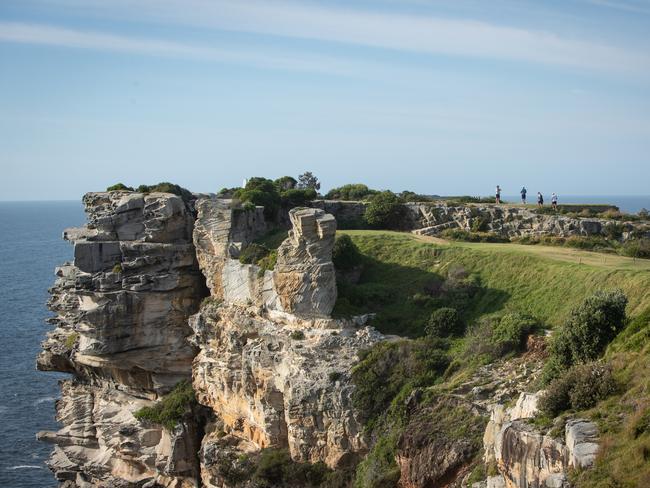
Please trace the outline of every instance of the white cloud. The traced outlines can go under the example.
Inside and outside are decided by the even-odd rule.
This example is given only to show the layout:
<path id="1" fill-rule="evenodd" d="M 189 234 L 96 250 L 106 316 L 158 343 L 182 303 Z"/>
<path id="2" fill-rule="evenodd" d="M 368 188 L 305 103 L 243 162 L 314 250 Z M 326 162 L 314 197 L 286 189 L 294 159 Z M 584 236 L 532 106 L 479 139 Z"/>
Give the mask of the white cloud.
<path id="1" fill-rule="evenodd" d="M 192 44 L 156 39 L 124 36 L 92 31 L 86 31 L 39 24 L 30 24 L 0 21 L 0 42 L 22 43 L 108 51 L 153 56 L 203 60 L 275 69 L 308 72 L 314 72 L 350 76 L 360 71 L 361 66 L 357 63 L 326 56 L 300 55 L 292 53 L 246 48 L 219 47 Z M 377 69 L 378 65 L 367 63 L 364 68 Z"/>
<path id="2" fill-rule="evenodd" d="M 617 72 L 646 72 L 650 70 L 650 58 L 647 53 L 602 44 L 592 41 L 566 38 L 547 31 L 537 31 L 476 21 L 352 9 L 312 4 L 251 0 L 114 0 L 49 0 L 50 4 L 57 5 L 96 15 L 144 21 L 152 21 L 269 35 L 342 43 L 388 49 L 442 55 L 539 63 Z M 610 3 L 614 0 L 591 0 Z"/>

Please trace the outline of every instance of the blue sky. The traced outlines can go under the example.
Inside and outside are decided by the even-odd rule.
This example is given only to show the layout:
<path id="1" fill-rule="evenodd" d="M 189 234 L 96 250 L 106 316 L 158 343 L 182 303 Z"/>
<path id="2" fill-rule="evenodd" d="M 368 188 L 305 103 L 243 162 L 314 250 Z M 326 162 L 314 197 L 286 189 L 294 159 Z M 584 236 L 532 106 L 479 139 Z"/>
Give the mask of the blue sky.
<path id="1" fill-rule="evenodd" d="M 0 162 L 3 185 L 0 200 L 72 199 L 119 181 L 132 185 L 170 180 L 198 192 L 239 185 L 243 178 L 256 175 L 275 177 L 313 171 L 326 189 L 348 182 L 364 182 L 373 187 L 441 194 L 491 194 L 497 183 L 510 195 L 525 184 L 529 190 L 567 194 L 649 194 L 650 171 L 650 0 L 471 1 L 467 0 L 291 1 L 203 0 L 1 0 L 0 5 Z"/>

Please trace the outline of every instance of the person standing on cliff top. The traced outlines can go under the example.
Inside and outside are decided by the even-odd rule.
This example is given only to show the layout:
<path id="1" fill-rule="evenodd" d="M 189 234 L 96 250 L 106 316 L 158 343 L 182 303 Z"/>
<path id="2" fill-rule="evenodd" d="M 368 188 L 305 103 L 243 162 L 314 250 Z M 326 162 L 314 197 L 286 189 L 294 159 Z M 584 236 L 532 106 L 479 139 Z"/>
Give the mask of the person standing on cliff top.
<path id="1" fill-rule="evenodd" d="M 501 189 L 499 185 L 497 185 L 496 188 L 495 202 L 496 204 L 500 204 L 501 202 L 501 197 L 500 199 L 501 193 Z"/>
<path id="2" fill-rule="evenodd" d="M 552 193 L 551 204 L 552 204 L 552 208 L 557 211 L 557 209 L 558 197 L 556 193 Z"/>
<path id="3" fill-rule="evenodd" d="M 522 204 L 526 205 L 526 200 L 527 190 L 524 185 L 524 187 L 522 187 L 521 192 L 520 190 L 521 196 Z"/>
<path id="4" fill-rule="evenodd" d="M 538 207 L 543 207 L 544 202 L 543 195 L 538 190 L 537 197 L 537 201 Z"/>

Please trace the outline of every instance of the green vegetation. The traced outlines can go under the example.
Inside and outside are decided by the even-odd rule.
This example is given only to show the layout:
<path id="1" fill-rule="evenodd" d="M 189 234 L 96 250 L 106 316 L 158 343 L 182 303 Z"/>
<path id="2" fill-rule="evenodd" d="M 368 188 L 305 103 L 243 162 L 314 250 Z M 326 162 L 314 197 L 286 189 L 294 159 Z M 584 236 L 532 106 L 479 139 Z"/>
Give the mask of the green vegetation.
<path id="1" fill-rule="evenodd" d="M 362 201 L 378 193 L 377 190 L 370 189 L 364 184 L 347 184 L 340 187 L 331 189 L 325 196 L 326 199 L 335 200 Z"/>
<path id="2" fill-rule="evenodd" d="M 558 377 L 566 370 L 573 365 L 593 361 L 599 358 L 607 346 L 626 325 L 626 316 L 627 296 L 620 290 L 609 292 L 599 291 L 585 299 L 581 305 L 572 310 L 568 320 L 554 334 L 550 346 L 550 357 L 545 367 L 544 378 L 546 382 Z"/>
<path id="3" fill-rule="evenodd" d="M 113 266 L 112 271 L 114 273 L 121 273 L 123 270 L 121 263 L 118 263 Z"/>
<path id="4" fill-rule="evenodd" d="M 344 234 L 336 237 L 335 243 L 333 249 L 332 256 L 332 260 L 336 269 L 338 270 L 345 271 L 353 269 L 361 264 L 361 254 L 349 235 Z"/>
<path id="5" fill-rule="evenodd" d="M 253 177 L 248 180 L 244 188 L 230 189 L 222 189 L 218 195 L 225 197 L 229 196 L 239 200 L 244 204 L 244 209 L 249 209 L 255 206 L 263 206 L 265 217 L 271 221 L 277 221 L 280 208 L 288 209 L 301 206 L 317 197 L 317 189 L 311 186 L 295 188 L 296 180 L 289 176 L 284 176 L 273 181 L 262 177 Z"/>
<path id="6" fill-rule="evenodd" d="M 650 403 L 650 294 L 650 274 L 644 266 L 616 256 L 587 265 L 569 261 L 567 255 L 579 251 L 510 244 L 472 243 L 438 243 L 434 240 L 386 231 L 347 231 L 339 233 L 351 237 L 340 245 L 344 249 L 355 247 L 350 263 L 363 268 L 357 284 L 340 283 L 337 310 L 340 314 L 374 312 L 378 315 L 371 324 L 383 331 L 417 338 L 380 343 L 364 353 L 351 375 L 357 387 L 353 399 L 373 440 L 369 454 L 356 468 L 355 487 L 393 487 L 400 475 L 395 456 L 411 438 L 425 442 L 467 442 L 468 463 L 478 462 L 483 426 L 481 418 L 470 413 L 447 393 L 481 364 L 524 351 L 526 338 L 543 327 L 556 328 L 557 343 L 567 347 L 551 346 L 552 357 L 569 350 L 568 372 L 551 383 L 544 407 L 547 416 L 535 421 L 551 427 L 552 417 L 570 408 L 597 419 L 609 445 L 604 447 L 595 470 L 576 473 L 577 486 L 638 486 L 631 482 L 650 476 L 647 451 L 650 441 L 647 410 Z M 595 362 L 607 350 L 607 364 Z M 620 288 L 624 291 L 597 292 L 601 289 Z M 633 317 L 626 327 L 625 310 Z M 627 475 L 624 467 L 638 470 Z M 625 462 L 616 458 L 627 455 Z M 595 480 L 597 475 L 608 483 Z"/>
<path id="7" fill-rule="evenodd" d="M 296 488 L 309 488 L 313 487 L 332 488 L 343 488 L 348 485 L 347 472 L 334 472 L 323 463 L 317 463 L 313 464 L 296 462 L 291 460 L 288 450 L 282 449 L 267 448 L 262 450 L 256 466 L 251 478 L 255 488 L 271 488 L 275 487 Z"/>
<path id="8" fill-rule="evenodd" d="M 452 335 L 458 335 L 463 333 L 465 326 L 461 317 L 457 310 L 455 308 L 447 307 L 443 307 L 433 311 L 431 314 L 425 327 L 426 334 L 430 336 L 441 337 L 446 337 Z"/>
<path id="9" fill-rule="evenodd" d="M 163 426 L 169 430 L 173 430 L 178 423 L 182 421 L 185 415 L 189 414 L 196 403 L 194 392 L 190 381 L 182 381 L 176 385 L 174 389 L 151 407 L 144 407 L 134 413 L 135 418 L 142 421 L 149 421 Z"/>
<path id="10" fill-rule="evenodd" d="M 65 349 L 70 350 L 74 347 L 77 342 L 79 338 L 79 334 L 76 332 L 72 332 L 66 337 L 65 344 Z"/>
<path id="11" fill-rule="evenodd" d="M 157 192 L 174 194 L 180 196 L 186 203 L 190 201 L 194 198 L 190 191 L 176 184 L 171 183 L 167 182 L 163 182 L 153 185 L 141 185 L 137 187 L 136 191 L 147 194 L 148 193 Z"/>
<path id="12" fill-rule="evenodd" d="M 290 338 L 293 340 L 303 340 L 305 339 L 305 335 L 303 331 L 301 330 L 295 330 L 290 333 Z"/>
<path id="13" fill-rule="evenodd" d="M 365 213 L 365 219 L 369 225 L 375 228 L 386 229 L 397 229 L 401 227 L 404 210 L 403 212 L 402 202 L 398 196 L 389 191 L 384 191 L 373 195 Z"/>
<path id="14" fill-rule="evenodd" d="M 488 232 L 473 231 L 471 232 L 456 228 L 452 228 L 448 229 L 444 229 L 441 233 L 441 237 L 449 240 L 469 242 L 489 242 L 493 243 L 504 242 L 510 242 L 510 240 L 497 234 Z"/>
<path id="15" fill-rule="evenodd" d="M 120 182 L 120 183 L 115 184 L 108 187 L 107 187 L 106 191 L 108 192 L 113 191 L 134 191 L 133 187 L 129 187 Z"/>
<path id="16" fill-rule="evenodd" d="M 540 400 L 539 406 L 541 413 L 552 418 L 569 409 L 584 410 L 593 407 L 601 400 L 616 392 L 617 385 L 612 375 L 611 367 L 597 362 L 575 365 L 565 373 L 550 383 L 545 393 Z"/>

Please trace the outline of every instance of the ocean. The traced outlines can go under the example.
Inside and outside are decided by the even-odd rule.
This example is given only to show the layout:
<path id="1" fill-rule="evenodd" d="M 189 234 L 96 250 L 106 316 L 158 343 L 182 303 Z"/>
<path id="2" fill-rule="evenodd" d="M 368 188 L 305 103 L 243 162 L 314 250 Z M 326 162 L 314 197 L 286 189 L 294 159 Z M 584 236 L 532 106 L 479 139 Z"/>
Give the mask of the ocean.
<path id="1" fill-rule="evenodd" d="M 608 204 L 618 206 L 621 212 L 630 213 L 637 213 L 644 208 L 650 211 L 650 195 L 605 196 L 593 195 L 568 195 L 558 194 L 558 203 L 563 204 L 589 203 L 592 204 Z M 515 203 L 520 201 L 520 195 L 507 195 L 503 194 L 503 200 L 507 202 L 511 202 Z M 528 203 L 536 203 L 536 192 L 529 189 L 527 197 Z M 550 205 L 551 192 L 544 195 L 545 204 Z"/>
<path id="2" fill-rule="evenodd" d="M 72 258 L 72 246 L 61 239 L 63 228 L 82 225 L 85 220 L 81 202 L 0 202 L 0 308 L 0 328 L 3 345 L 0 360 L 0 425 L 3 430 L 3 440 L 0 444 L 0 487 L 19 488 L 39 488 L 56 487 L 56 482 L 44 463 L 52 446 L 36 441 L 35 436 L 39 430 L 56 430 L 54 403 L 59 393 L 57 381 L 66 376 L 62 374 L 36 372 L 35 359 L 40 349 L 40 344 L 50 326 L 44 321 L 51 315 L 45 306 L 48 296 L 47 291 L 55 279 L 54 272 L 55 267 Z M 637 212 L 642 208 L 650 209 L 650 196 L 560 196 L 561 203 L 612 203 L 627 212 Z M 505 198 L 510 201 L 516 201 L 515 197 Z"/>
<path id="3" fill-rule="evenodd" d="M 81 202 L 0 202 L 0 327 L 2 344 L 0 354 L 0 427 L 2 434 L 0 445 L 0 486 L 10 488 L 44 488 L 57 486 L 55 479 L 44 463 L 52 447 L 35 439 L 37 431 L 56 429 L 54 403 L 59 393 L 57 380 L 66 376 L 62 374 L 36 372 L 35 359 L 49 325 L 44 321 L 50 314 L 46 308 L 47 291 L 54 281 L 54 267 L 72 258 L 72 246 L 60 238 L 64 228 L 82 224 L 85 220 Z"/>

